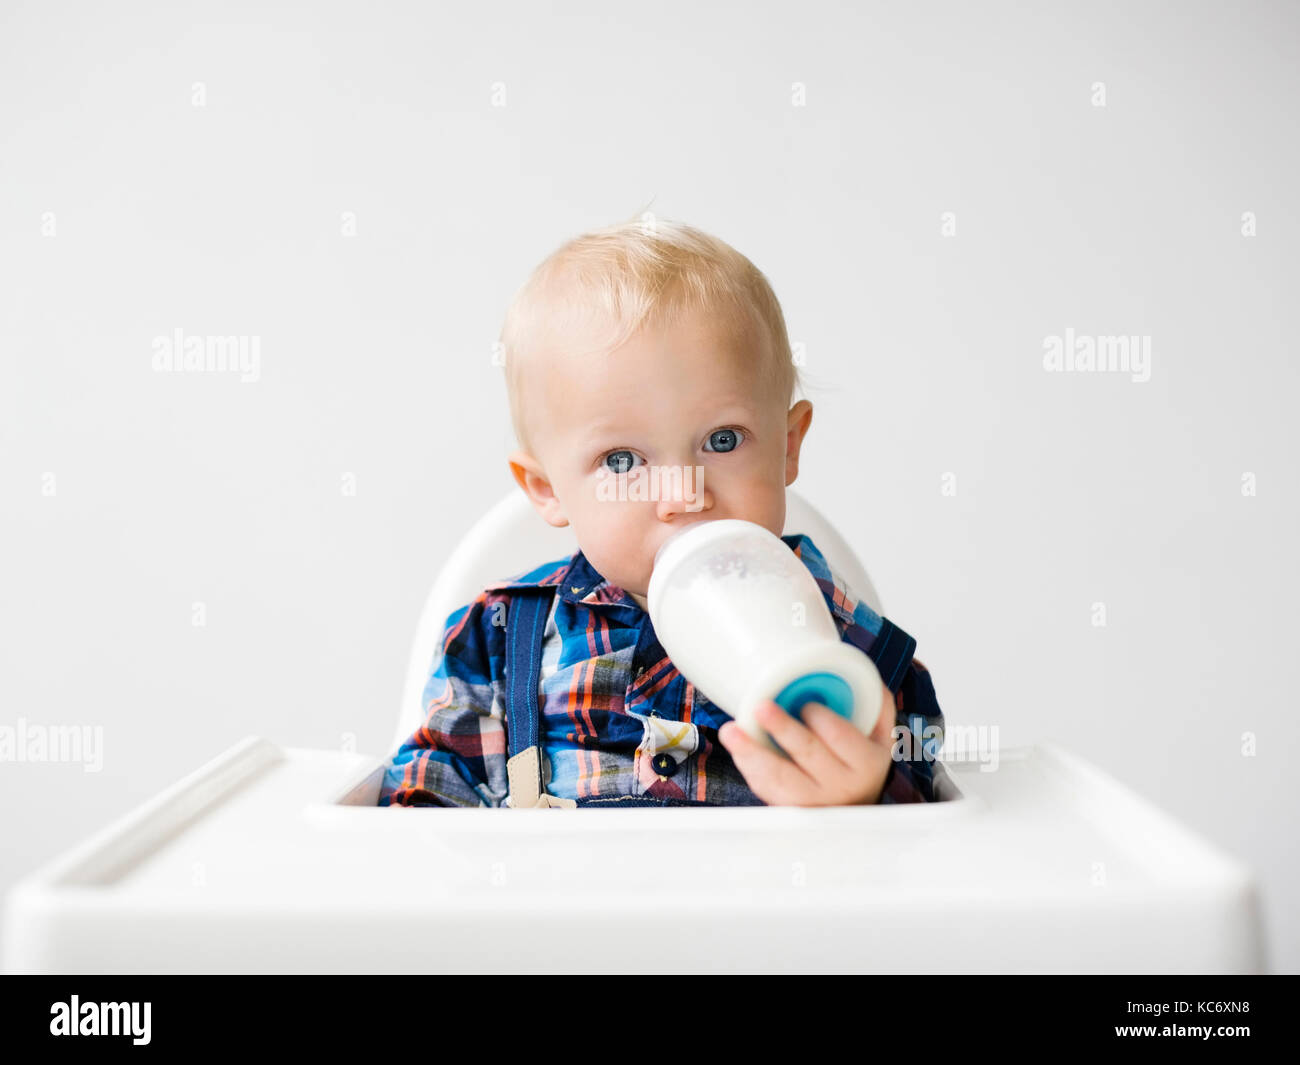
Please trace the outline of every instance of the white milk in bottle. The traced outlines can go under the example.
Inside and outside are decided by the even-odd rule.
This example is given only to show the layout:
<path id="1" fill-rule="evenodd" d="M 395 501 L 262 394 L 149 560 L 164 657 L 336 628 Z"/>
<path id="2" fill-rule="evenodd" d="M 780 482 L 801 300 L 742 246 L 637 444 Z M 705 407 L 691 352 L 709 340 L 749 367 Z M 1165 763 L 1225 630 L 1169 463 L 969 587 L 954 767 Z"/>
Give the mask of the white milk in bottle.
<path id="1" fill-rule="evenodd" d="M 843 642 L 816 580 L 787 544 L 762 526 L 736 518 L 695 523 L 672 535 L 658 550 L 647 593 L 647 606 L 656 635 L 679 672 L 751 736 L 771 750 L 780 750 L 754 719 L 754 710 L 763 700 L 774 700 L 796 716 L 806 701 L 822 702 L 867 734 L 874 728 L 882 703 L 882 682 L 873 662 L 858 648 Z"/>

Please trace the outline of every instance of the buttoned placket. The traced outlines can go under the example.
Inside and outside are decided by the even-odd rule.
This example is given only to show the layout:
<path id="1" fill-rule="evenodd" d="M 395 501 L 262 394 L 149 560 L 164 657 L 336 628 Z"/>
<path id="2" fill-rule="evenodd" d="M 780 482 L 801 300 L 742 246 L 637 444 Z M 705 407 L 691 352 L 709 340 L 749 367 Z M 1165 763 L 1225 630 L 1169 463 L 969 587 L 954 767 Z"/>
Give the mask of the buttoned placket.
<path id="1" fill-rule="evenodd" d="M 610 613 L 624 612 L 628 606 L 635 605 L 638 609 L 633 622 L 638 628 L 638 637 L 630 665 L 630 677 L 625 695 L 625 705 L 630 705 L 634 697 L 634 689 L 641 683 L 650 667 L 667 657 L 665 650 L 659 642 L 648 614 L 628 597 L 628 604 L 611 604 L 618 608 Z M 680 769 L 682 765 L 666 753 L 658 753 L 651 762 L 660 780 L 666 780 Z M 574 600 L 580 602 L 598 587 L 599 583 L 572 584 L 566 581 L 567 588 Z M 658 719 L 669 717 L 652 705 L 647 711 L 648 716 Z M 680 712 L 671 715 L 670 720 L 680 719 Z M 596 604 L 586 604 L 590 610 L 596 608 Z"/>
<path id="2" fill-rule="evenodd" d="M 631 689 L 640 684 L 648 669 L 666 657 L 666 653 L 658 641 L 648 614 L 644 612 L 639 622 L 639 633 L 632 660 L 632 680 L 629 686 L 628 697 L 630 701 L 632 693 Z M 666 716 L 654 707 L 648 710 L 649 715 L 658 718 Z"/>

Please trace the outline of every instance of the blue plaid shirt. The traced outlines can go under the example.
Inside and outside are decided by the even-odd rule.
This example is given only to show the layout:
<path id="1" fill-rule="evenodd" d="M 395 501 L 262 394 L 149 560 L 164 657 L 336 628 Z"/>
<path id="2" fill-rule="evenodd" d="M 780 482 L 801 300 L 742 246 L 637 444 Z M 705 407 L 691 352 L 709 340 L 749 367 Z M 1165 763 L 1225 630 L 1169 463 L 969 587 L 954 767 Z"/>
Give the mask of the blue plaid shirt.
<path id="1" fill-rule="evenodd" d="M 677 671 L 658 642 L 648 615 L 624 590 L 606 581 L 580 552 L 491 585 L 448 617 L 424 693 L 425 724 L 403 742 L 387 766 L 378 805 L 503 807 L 508 793 L 504 624 L 513 590 L 537 585 L 556 585 L 545 631 L 541 672 L 543 772 L 546 792 L 566 798 L 622 796 L 687 798 L 719 805 L 761 805 L 718 738 L 718 728 L 730 718 Z M 932 759 L 942 744 L 943 718 L 927 668 L 913 656 L 916 641 L 853 595 L 806 534 L 782 536 L 815 577 L 843 639 L 871 657 L 895 699 L 896 743 L 880 804 L 926 802 L 947 798 L 944 769 Z"/>

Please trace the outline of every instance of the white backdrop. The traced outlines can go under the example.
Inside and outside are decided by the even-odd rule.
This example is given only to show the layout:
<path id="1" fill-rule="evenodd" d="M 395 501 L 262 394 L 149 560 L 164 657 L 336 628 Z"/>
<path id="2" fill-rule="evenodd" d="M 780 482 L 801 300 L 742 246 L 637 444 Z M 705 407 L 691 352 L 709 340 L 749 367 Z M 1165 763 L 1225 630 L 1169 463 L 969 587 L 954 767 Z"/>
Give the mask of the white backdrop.
<path id="1" fill-rule="evenodd" d="M 101 728 L 103 762 L 0 762 L 0 889 L 252 732 L 289 744 L 387 753 L 410 635 L 435 569 L 475 517 L 510 487 L 505 389 L 491 350 L 509 297 L 535 263 L 567 237 L 642 209 L 698 225 L 729 241 L 767 273 L 783 303 L 815 406 L 798 487 L 840 526 L 875 578 L 890 617 L 916 637 L 950 725 L 994 728 L 1003 747 L 1051 739 L 1092 760 L 1258 870 L 1277 970 L 1300 971 L 1296 803 L 1284 752 L 1297 741 L 1297 382 L 1295 327 L 1300 16 L 1293 4 L 705 4 L 490 4 L 0 4 L 0 681 L 9 735 L 60 725 Z M 1066 337 L 1128 337 L 1151 357 L 1142 372 L 1047 370 L 1044 348 Z M 157 337 L 248 337 L 246 372 L 157 372 Z"/>

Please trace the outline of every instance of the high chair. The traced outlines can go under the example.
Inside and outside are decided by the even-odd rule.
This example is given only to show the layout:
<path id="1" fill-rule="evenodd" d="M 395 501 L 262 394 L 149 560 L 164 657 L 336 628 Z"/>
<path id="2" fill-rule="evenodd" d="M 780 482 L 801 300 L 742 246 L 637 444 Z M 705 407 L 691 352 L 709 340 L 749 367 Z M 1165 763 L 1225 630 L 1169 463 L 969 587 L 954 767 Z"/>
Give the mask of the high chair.
<path id="1" fill-rule="evenodd" d="M 1202 973 L 1267 971 L 1258 886 L 1254 873 L 1109 776 L 1051 742 L 1011 749 L 964 741 L 962 706 L 946 697 L 943 763 L 954 798 L 934 803 L 835 808 L 747 807 L 516 810 L 376 807 L 385 761 L 422 721 L 421 696 L 445 618 L 491 582 L 576 551 L 570 531 L 545 524 L 514 488 L 473 526 L 440 569 L 416 628 L 392 741 L 378 754 L 295 748 L 253 735 L 17 883 L 6 896 L 0 948 L 7 972 L 641 972 L 646 958 L 636 935 L 573 934 L 574 928 L 618 929 L 658 915 L 683 931 L 669 940 L 673 971 L 732 972 Z M 852 590 L 883 614 L 876 590 L 849 545 L 806 499 L 789 489 L 786 532 L 806 532 Z"/>

